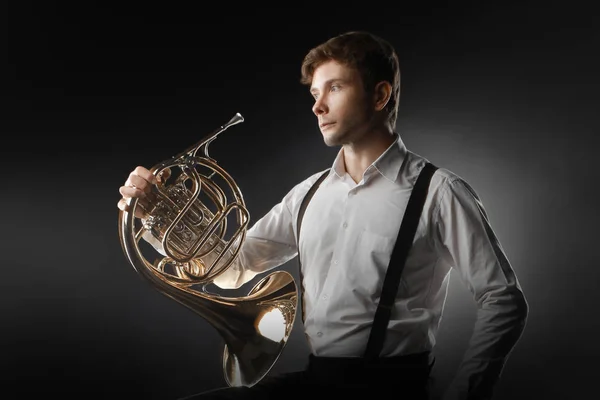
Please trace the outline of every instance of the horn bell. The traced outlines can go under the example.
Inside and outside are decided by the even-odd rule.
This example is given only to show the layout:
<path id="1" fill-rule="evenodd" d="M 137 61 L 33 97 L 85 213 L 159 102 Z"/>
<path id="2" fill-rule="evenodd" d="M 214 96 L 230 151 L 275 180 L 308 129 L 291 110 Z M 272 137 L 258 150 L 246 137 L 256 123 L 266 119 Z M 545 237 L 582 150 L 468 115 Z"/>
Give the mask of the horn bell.
<path id="1" fill-rule="evenodd" d="M 265 377 L 277 361 L 289 339 L 296 316 L 298 304 L 298 288 L 291 274 L 281 270 L 269 274 L 260 280 L 244 296 L 224 296 L 208 290 L 214 279 L 229 269 L 237 260 L 246 235 L 249 219 L 249 214 L 238 186 L 229 174 L 208 156 L 208 145 L 217 135 L 230 126 L 242 122 L 243 118 L 239 113 L 226 124 L 194 146 L 150 169 L 159 181 L 153 186 L 152 201 L 143 205 L 135 198 L 131 199 L 129 211 L 119 211 L 119 239 L 126 257 L 137 273 L 161 293 L 204 318 L 220 335 L 225 342 L 222 359 L 223 375 L 228 386 L 253 386 Z M 135 218 L 135 207 L 144 207 L 145 218 Z M 159 251 L 152 243 L 161 245 Z"/>

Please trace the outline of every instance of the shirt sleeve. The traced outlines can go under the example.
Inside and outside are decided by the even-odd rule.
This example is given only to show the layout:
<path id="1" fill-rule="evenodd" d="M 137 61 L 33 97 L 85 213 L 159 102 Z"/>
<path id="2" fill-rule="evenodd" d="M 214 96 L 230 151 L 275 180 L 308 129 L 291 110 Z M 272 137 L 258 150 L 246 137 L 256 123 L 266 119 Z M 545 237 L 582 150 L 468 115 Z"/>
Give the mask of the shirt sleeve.
<path id="1" fill-rule="evenodd" d="M 295 229 L 296 225 L 296 218 L 300 202 L 319 174 L 315 174 L 309 178 L 293 187 L 282 199 L 248 229 L 245 239 L 235 260 L 211 282 L 221 289 L 237 289 L 260 274 L 282 265 L 295 257 L 298 251 Z M 151 233 L 147 231 L 142 237 L 159 252 L 164 255 L 161 243 L 153 237 Z M 205 261 L 210 262 L 210 253 Z"/>
<path id="2" fill-rule="evenodd" d="M 286 263 L 298 255 L 298 249 L 296 233 L 296 221 L 302 200 L 313 185 L 324 171 L 320 171 L 312 175 L 303 181 L 295 185 L 282 199 L 279 203 L 274 206 L 248 230 L 245 241 L 242 246 L 238 257 L 230 267 L 214 279 L 213 283 L 219 287 L 226 289 L 237 288 L 248 282 L 259 274 L 267 272 Z"/>
<path id="3" fill-rule="evenodd" d="M 297 255 L 297 246 L 295 238 L 293 217 L 288 204 L 295 194 L 293 190 L 279 203 L 273 207 L 248 230 L 245 240 L 240 250 L 239 255 L 229 268 L 216 277 L 213 282 L 216 286 L 226 289 L 238 288 L 260 274 L 282 265 Z"/>
<path id="4" fill-rule="evenodd" d="M 460 277 L 472 294 L 477 306 L 477 313 L 473 331 L 467 350 L 455 375 L 444 395 L 443 400 L 472 400 L 491 399 L 495 385 L 499 379 L 507 358 L 519 339 L 525 327 L 528 313 L 528 305 L 515 273 L 491 226 L 482 202 L 471 186 L 460 178 L 449 178 L 439 206 L 437 222 L 438 243 L 444 258 L 459 273 Z"/>

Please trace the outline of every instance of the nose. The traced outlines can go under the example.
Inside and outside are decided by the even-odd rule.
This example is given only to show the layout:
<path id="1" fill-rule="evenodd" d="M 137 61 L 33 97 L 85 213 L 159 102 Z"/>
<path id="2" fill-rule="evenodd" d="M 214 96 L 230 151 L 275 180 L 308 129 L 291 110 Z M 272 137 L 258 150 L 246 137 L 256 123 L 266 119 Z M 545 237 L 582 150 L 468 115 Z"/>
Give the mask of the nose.
<path id="1" fill-rule="evenodd" d="M 327 113 L 328 109 L 323 97 L 319 97 L 315 102 L 312 108 L 313 113 L 318 116 Z"/>

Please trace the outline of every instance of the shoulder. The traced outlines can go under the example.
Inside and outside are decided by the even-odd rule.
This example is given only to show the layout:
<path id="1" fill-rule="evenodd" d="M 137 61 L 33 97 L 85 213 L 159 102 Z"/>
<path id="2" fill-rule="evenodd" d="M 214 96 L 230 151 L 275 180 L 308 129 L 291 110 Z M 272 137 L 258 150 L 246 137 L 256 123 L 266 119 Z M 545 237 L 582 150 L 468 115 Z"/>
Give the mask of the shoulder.
<path id="1" fill-rule="evenodd" d="M 449 169 L 413 152 L 408 152 L 406 171 L 406 178 L 415 182 L 426 163 L 431 163 L 437 168 L 432 176 L 429 187 L 429 197 L 431 202 L 431 206 L 437 211 L 442 204 L 458 199 L 462 200 L 479 202 L 480 200 L 475 190 L 465 177 Z"/>
<path id="2" fill-rule="evenodd" d="M 432 194 L 432 208 L 434 221 L 439 223 L 450 224 L 457 223 L 464 224 L 466 220 L 487 219 L 486 211 L 481 198 L 471 184 L 462 176 L 446 168 L 438 168 L 437 172 L 437 184 Z"/>
<path id="3" fill-rule="evenodd" d="M 288 192 L 285 196 L 283 200 L 287 207 L 292 211 L 299 207 L 302 200 L 308 192 L 323 175 L 326 181 L 328 175 L 331 171 L 330 167 L 318 171 L 310 175 L 303 180 L 293 186 Z"/>
<path id="4" fill-rule="evenodd" d="M 411 151 L 407 151 L 404 174 L 404 178 L 415 182 L 420 173 L 427 163 L 431 163 L 436 169 L 432 177 L 431 186 L 434 187 L 446 188 L 457 183 L 461 184 L 463 183 L 467 183 L 466 179 L 462 176 L 451 170 L 423 156 Z"/>
<path id="5" fill-rule="evenodd" d="M 323 177 L 326 180 L 331 170 L 330 168 L 326 168 L 312 174 L 300 182 L 295 185 L 290 192 L 302 197 L 316 184 L 319 179 Z"/>
<path id="6" fill-rule="evenodd" d="M 465 178 L 455 172 L 444 167 L 438 167 L 435 173 L 436 182 L 442 190 L 447 190 L 454 186 L 462 184 L 468 184 Z"/>

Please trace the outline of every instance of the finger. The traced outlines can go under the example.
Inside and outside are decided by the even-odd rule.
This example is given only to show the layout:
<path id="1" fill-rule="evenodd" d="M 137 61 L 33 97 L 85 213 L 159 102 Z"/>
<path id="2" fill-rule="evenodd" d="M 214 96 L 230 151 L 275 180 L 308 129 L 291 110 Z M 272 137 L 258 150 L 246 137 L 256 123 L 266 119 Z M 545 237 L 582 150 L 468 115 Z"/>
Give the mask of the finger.
<path id="1" fill-rule="evenodd" d="M 128 181 L 128 185 L 126 186 L 133 186 L 146 192 L 149 192 L 151 188 L 152 184 L 144 178 L 140 176 L 132 174 L 129 178 Z"/>
<path id="2" fill-rule="evenodd" d="M 132 207 L 129 205 L 127 199 L 123 198 L 118 201 L 117 206 L 120 210 L 127 212 L 130 212 Z M 136 218 L 144 218 L 147 214 L 142 205 L 138 202 L 138 203 L 135 208 L 135 212 L 134 213 Z"/>
<path id="3" fill-rule="evenodd" d="M 119 189 L 119 193 L 125 198 L 138 198 L 147 197 L 146 193 L 142 190 L 138 188 L 129 186 L 121 186 Z"/>
<path id="4" fill-rule="evenodd" d="M 136 175 L 140 177 L 153 184 L 157 184 L 156 178 L 148 169 L 142 166 L 137 166 L 131 174 Z"/>
<path id="5" fill-rule="evenodd" d="M 129 211 L 130 208 L 125 198 L 122 198 L 118 201 L 117 206 L 121 211 Z"/>

